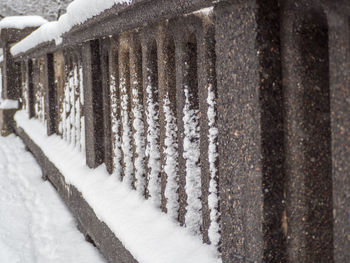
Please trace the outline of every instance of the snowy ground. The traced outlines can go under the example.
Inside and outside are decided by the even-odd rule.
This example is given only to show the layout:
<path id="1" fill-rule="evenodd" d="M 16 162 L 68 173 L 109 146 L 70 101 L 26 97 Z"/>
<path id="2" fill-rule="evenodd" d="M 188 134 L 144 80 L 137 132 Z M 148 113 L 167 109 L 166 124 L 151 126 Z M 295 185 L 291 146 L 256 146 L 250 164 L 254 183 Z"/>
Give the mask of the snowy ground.
<path id="1" fill-rule="evenodd" d="M 25 151 L 24 146 L 21 140 L 13 135 L 6 138 L 0 136 L 0 262 L 13 263 L 59 263 L 66 262 L 83 263 L 95 262 L 93 263 L 105 262 L 97 250 L 90 243 L 86 242 L 83 236 L 77 229 L 74 219 L 65 206 L 54 189 L 49 182 L 44 182 L 41 178 L 41 171 L 31 154 Z"/>

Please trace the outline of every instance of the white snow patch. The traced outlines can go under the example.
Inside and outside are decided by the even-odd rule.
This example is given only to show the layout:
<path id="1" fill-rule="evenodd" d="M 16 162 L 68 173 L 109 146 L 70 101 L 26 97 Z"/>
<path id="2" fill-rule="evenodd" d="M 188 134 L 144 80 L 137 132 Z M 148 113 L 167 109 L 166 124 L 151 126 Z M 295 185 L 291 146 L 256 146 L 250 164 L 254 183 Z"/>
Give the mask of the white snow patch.
<path id="1" fill-rule="evenodd" d="M 90 205 L 99 219 L 108 225 L 122 243 L 140 263 L 191 263 L 195 262 L 208 263 L 217 263 L 222 261 L 216 256 L 216 249 L 209 245 L 203 244 L 201 238 L 190 234 L 188 230 L 177 225 L 165 214 L 143 198 L 115 176 L 110 176 L 103 165 L 95 169 L 90 169 L 86 166 L 84 156 L 68 145 L 56 135 L 46 136 L 44 127 L 36 119 L 28 119 L 25 112 L 21 111 L 14 115 L 18 125 L 24 129 L 29 136 L 43 151 L 48 158 L 59 170 L 64 176 L 67 183 L 75 186 L 82 194 L 85 199 Z"/>
<path id="2" fill-rule="evenodd" d="M 0 101 L 0 109 L 18 109 L 19 105 L 18 101 L 16 100 L 5 99 L 5 100 Z"/>
<path id="3" fill-rule="evenodd" d="M 211 7 L 203 8 L 192 13 L 195 14 L 202 14 L 208 16 L 213 13 L 213 11 L 214 7 L 212 5 Z"/>
<path id="4" fill-rule="evenodd" d="M 27 27 L 37 27 L 42 25 L 48 22 L 48 21 L 40 16 L 10 16 L 3 18 L 0 22 L 0 29 L 6 28 L 23 29 Z"/>
<path id="5" fill-rule="evenodd" d="M 43 173 L 31 154 L 26 151 L 24 145 L 21 140 L 13 135 L 6 137 L 0 137 L 0 255 L 0 261 L 6 263 L 16 263 L 20 262 L 33 263 L 60 263 L 64 262 L 85 263 L 96 263 L 105 261 L 96 249 L 92 245 L 85 241 L 84 236 L 80 233 L 76 227 L 77 223 L 52 186 L 48 181 L 43 181 L 41 177 Z M 36 125 L 42 130 L 44 130 L 42 123 L 36 121 Z M 22 114 L 27 115 L 23 110 Z"/>
<path id="6" fill-rule="evenodd" d="M 43 25 L 28 36 L 19 42 L 11 48 L 11 52 L 14 56 L 20 53 L 25 52 L 44 42 L 55 41 L 57 45 L 62 43 L 62 35 L 67 32 L 75 26 L 83 23 L 87 20 L 102 13 L 103 11 L 112 7 L 116 4 L 130 4 L 133 0 L 98 0 L 100 1 L 92 0 L 74 0 L 67 8 L 67 13 L 61 16 L 58 21 L 49 22 Z"/>

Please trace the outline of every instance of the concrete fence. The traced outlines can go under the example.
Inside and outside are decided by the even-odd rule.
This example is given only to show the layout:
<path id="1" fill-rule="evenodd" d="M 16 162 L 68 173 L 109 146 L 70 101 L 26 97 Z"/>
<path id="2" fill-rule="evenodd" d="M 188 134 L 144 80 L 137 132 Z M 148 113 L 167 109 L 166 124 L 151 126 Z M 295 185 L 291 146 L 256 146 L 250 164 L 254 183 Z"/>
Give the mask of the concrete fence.
<path id="1" fill-rule="evenodd" d="M 215 246 L 224 262 L 350 262 L 350 6 L 346 1 L 179 1 L 149 1 L 139 0 L 127 7 L 118 5 L 74 28 L 63 36 L 63 43 L 46 42 L 13 57 L 8 46 L 20 40 L 33 29 L 13 30 L 14 42 L 9 36 L 10 29 L 2 29 L 1 38 L 4 54 L 2 65 L 3 85 L 3 99 L 19 99 L 22 110 L 28 112 L 28 117 L 40 120 L 46 127 L 47 135 L 55 134 L 86 155 L 86 164 L 93 169 L 104 163 L 108 172 L 118 178 L 206 243 Z M 45 161 L 39 161 L 46 175 L 58 189 L 80 222 L 83 233 L 88 233 L 109 261 L 134 262 L 131 255 L 121 251 L 118 237 L 104 237 L 98 232 L 107 227 L 101 222 L 95 223 L 89 204 L 77 197 L 85 211 L 70 202 L 57 172 Z M 38 159 L 46 158 L 28 135 L 11 121 L 10 127 L 21 136 Z"/>

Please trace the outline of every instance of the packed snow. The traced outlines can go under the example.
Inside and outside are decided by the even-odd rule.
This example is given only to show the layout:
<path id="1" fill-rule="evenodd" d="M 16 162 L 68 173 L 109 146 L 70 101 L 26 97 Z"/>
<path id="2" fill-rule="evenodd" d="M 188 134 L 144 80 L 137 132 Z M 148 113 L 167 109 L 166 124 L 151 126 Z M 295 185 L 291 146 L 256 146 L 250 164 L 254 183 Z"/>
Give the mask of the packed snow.
<path id="1" fill-rule="evenodd" d="M 64 262 L 85 263 L 101 263 L 105 261 L 95 247 L 89 243 L 85 241 L 84 236 L 77 230 L 76 222 L 50 183 L 41 179 L 42 173 L 40 168 L 30 153 L 26 151 L 24 145 L 21 140 L 13 135 L 6 137 L 0 137 L 0 254 L 0 261 L 6 263 L 60 263 Z"/>
<path id="2" fill-rule="evenodd" d="M 29 119 L 25 111 L 20 111 L 15 114 L 15 119 L 18 125 L 23 128 L 33 141 L 42 149 L 45 154 L 64 176 L 67 183 L 75 186 L 90 205 L 100 220 L 107 224 L 123 244 L 140 263 L 179 263 L 191 263 L 195 262 L 208 263 L 221 262 L 215 247 L 202 243 L 201 237 L 193 235 L 188 228 L 181 227 L 158 209 L 150 202 L 142 197 L 128 185 L 120 181 L 119 176 L 110 176 L 103 165 L 95 169 L 89 169 L 86 165 L 85 156 L 56 135 L 47 136 L 42 123 L 34 119 Z"/>
<path id="3" fill-rule="evenodd" d="M 9 16 L 24 15 L 35 15 L 39 13 L 45 18 L 51 20 L 56 20 L 59 14 L 63 12 L 68 4 L 71 0 L 0 0 L 0 14 L 5 17 Z"/>
<path id="4" fill-rule="evenodd" d="M 23 29 L 27 27 L 38 27 L 48 22 L 48 21 L 40 16 L 11 16 L 3 18 L 0 22 L 0 29 L 6 28 Z"/>
<path id="5" fill-rule="evenodd" d="M 130 4 L 133 0 L 105 0 L 101 1 L 91 0 L 74 0 L 67 8 L 67 12 L 58 19 L 58 21 L 54 21 L 47 23 L 43 25 L 21 41 L 15 45 L 11 48 L 11 52 L 14 56 L 20 53 L 25 52 L 29 50 L 42 43 L 51 41 L 55 40 L 56 44 L 61 44 L 63 34 L 67 32 L 75 26 L 83 23 L 87 20 L 102 13 L 103 11 L 112 7 L 116 4 Z"/>
<path id="6" fill-rule="evenodd" d="M 18 109 L 19 104 L 17 100 L 12 100 L 8 99 L 2 100 L 1 99 L 0 97 L 0 109 Z"/>

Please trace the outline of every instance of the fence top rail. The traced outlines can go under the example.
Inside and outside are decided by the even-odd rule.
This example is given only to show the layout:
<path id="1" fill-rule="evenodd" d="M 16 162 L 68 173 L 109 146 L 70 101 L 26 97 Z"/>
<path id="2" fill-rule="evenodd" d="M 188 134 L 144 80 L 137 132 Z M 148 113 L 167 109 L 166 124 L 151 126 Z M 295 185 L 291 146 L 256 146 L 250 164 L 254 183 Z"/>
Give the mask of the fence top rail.
<path id="1" fill-rule="evenodd" d="M 11 52 L 17 60 L 27 58 L 40 56 L 46 53 L 50 53 L 62 48 L 76 45 L 92 39 L 107 37 L 113 35 L 142 26 L 156 23 L 161 20 L 173 18 L 177 16 L 183 15 L 208 7 L 222 0 L 121 0 L 109 0 L 110 6 L 104 3 L 104 10 L 102 6 L 86 5 L 80 5 L 81 0 L 75 0 L 68 8 L 66 13 L 57 21 L 50 22 L 43 25 L 36 30 L 31 34 L 20 41 L 11 48 Z M 82 10 L 75 11 L 79 8 L 94 8 L 95 10 L 82 15 Z"/>

